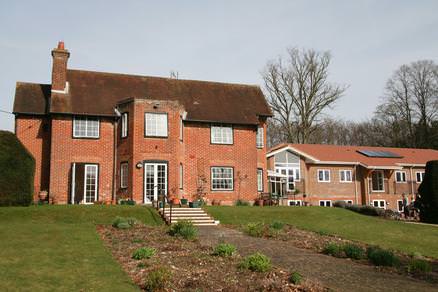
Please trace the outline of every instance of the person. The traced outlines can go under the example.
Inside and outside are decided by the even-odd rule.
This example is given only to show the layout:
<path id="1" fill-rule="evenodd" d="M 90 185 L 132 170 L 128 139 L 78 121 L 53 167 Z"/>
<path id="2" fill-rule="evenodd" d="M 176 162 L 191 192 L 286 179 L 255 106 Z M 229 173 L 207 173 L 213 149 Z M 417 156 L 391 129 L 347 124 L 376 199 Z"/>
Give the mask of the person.
<path id="1" fill-rule="evenodd" d="M 408 200 L 405 194 L 403 192 L 402 196 L 403 200 L 402 198 L 403 211 L 405 219 L 408 219 L 409 217 L 409 213 Z"/>

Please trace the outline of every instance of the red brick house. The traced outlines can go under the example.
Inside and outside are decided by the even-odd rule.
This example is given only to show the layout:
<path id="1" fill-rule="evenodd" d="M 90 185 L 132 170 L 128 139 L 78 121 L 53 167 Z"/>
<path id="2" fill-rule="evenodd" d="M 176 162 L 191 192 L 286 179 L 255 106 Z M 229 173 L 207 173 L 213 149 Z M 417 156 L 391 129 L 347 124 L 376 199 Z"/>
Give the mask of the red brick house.
<path id="1" fill-rule="evenodd" d="M 280 144 L 269 150 L 267 154 L 268 163 L 269 187 L 274 192 L 279 192 L 280 187 L 287 195 L 282 203 L 290 205 L 301 205 L 305 202 L 315 205 L 324 206 L 331 206 L 336 201 L 345 201 L 352 204 L 368 205 L 402 211 L 402 194 L 408 196 L 409 202 L 413 198 L 424 176 L 426 161 L 438 159 L 438 151 L 429 149 L 388 148 L 382 147 L 321 145 L 313 144 Z M 281 180 L 286 181 L 282 188 Z"/>
<path id="2" fill-rule="evenodd" d="M 17 82 L 14 106 L 16 135 L 36 159 L 35 199 L 39 192 L 45 190 L 60 203 L 92 203 L 96 201 L 131 198 L 138 203 L 149 203 L 155 200 L 161 190 L 171 196 L 192 199 L 199 193 L 204 193 L 208 201 L 218 200 L 223 204 L 230 204 L 238 199 L 253 201 L 266 187 L 266 119 L 272 115 L 259 86 L 107 73 L 68 69 L 67 64 L 70 54 L 61 41 L 56 49 L 52 50 L 53 63 L 51 84 L 37 84 Z"/>

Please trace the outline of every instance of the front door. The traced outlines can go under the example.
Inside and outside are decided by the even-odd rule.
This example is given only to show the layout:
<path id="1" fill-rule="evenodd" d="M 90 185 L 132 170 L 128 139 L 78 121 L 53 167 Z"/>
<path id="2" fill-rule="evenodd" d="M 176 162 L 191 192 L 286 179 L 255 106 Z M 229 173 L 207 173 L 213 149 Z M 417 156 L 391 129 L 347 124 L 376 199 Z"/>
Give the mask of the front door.
<path id="1" fill-rule="evenodd" d="M 147 204 L 152 202 L 158 200 L 158 194 L 167 194 L 167 163 L 144 163 L 144 202 Z"/>
<path id="2" fill-rule="evenodd" d="M 92 204 L 97 200 L 98 196 L 98 164 L 74 163 L 73 162 L 71 172 L 71 185 L 70 200 L 69 200 L 71 204 Z"/>

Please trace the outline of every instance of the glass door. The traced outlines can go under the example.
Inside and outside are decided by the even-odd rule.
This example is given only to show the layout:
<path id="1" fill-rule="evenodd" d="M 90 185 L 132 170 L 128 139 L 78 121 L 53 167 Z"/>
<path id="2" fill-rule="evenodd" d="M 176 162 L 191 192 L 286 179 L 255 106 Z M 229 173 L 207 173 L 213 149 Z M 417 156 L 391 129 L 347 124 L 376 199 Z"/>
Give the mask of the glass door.
<path id="1" fill-rule="evenodd" d="M 152 201 L 158 200 L 158 194 L 162 193 L 167 195 L 167 164 L 163 163 L 144 163 L 144 203 L 152 203 Z"/>
<path id="2" fill-rule="evenodd" d="M 86 164 L 85 166 L 84 179 L 84 203 L 87 204 L 91 204 L 97 200 L 98 178 L 98 167 L 99 166 L 95 165 Z"/>

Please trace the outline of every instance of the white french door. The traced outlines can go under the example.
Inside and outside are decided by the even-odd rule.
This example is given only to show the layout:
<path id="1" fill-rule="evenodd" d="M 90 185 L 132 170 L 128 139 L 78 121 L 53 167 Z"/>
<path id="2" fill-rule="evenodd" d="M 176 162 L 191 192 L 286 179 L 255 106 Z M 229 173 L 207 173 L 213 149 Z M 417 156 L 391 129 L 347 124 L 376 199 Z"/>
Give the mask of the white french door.
<path id="1" fill-rule="evenodd" d="M 167 164 L 163 163 L 144 163 L 144 203 L 150 203 L 157 200 L 160 193 L 163 193 L 167 195 Z"/>
<path id="2" fill-rule="evenodd" d="M 86 164 L 85 166 L 84 177 L 84 203 L 86 204 L 90 204 L 97 200 L 98 180 L 98 166 L 93 164 Z"/>

